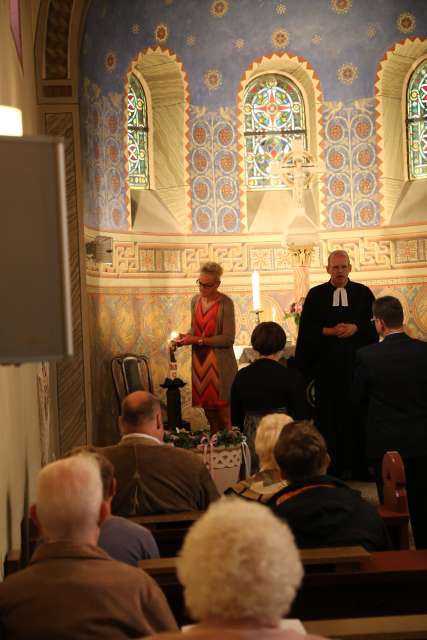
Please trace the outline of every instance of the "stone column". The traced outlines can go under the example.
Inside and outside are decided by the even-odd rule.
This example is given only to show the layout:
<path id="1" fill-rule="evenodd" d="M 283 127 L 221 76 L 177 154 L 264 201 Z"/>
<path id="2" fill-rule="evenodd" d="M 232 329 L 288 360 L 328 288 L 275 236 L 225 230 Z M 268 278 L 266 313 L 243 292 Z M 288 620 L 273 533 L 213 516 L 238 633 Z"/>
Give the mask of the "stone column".
<path id="1" fill-rule="evenodd" d="M 288 254 L 291 258 L 294 276 L 294 287 L 295 301 L 299 301 L 301 298 L 305 298 L 310 286 L 309 268 L 314 245 L 298 245 L 291 243 L 287 245 Z"/>

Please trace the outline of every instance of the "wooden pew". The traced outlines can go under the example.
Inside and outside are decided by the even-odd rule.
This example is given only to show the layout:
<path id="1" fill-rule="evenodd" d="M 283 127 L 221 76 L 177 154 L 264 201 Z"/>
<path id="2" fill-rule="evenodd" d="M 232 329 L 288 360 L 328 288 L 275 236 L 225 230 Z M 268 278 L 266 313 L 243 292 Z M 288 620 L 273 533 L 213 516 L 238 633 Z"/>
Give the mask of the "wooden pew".
<path id="1" fill-rule="evenodd" d="M 321 570 L 326 568 L 332 572 L 339 572 L 353 570 L 360 566 L 362 562 L 368 559 L 371 554 L 362 547 L 356 546 L 354 547 L 320 548 L 312 549 L 304 549 L 300 550 L 300 558 L 305 568 L 310 567 L 315 567 Z M 177 582 L 178 579 L 176 571 L 177 563 L 177 557 L 163 557 L 165 558 L 143 560 L 139 562 L 138 566 L 148 573 L 160 583 L 167 584 Z"/>
<path id="2" fill-rule="evenodd" d="M 384 455 L 382 463 L 382 473 L 383 483 L 384 503 L 378 507 L 379 514 L 383 519 L 387 527 L 394 549 L 409 549 L 409 513 L 406 486 L 406 479 L 404 465 L 400 455 L 397 451 L 389 451 Z"/>
<path id="3" fill-rule="evenodd" d="M 343 618 L 422 614 L 426 611 L 425 596 L 427 589 L 427 550 L 377 552 L 369 553 L 361 548 L 341 548 L 337 549 L 309 549 L 301 551 L 301 556 L 306 572 L 301 586 L 288 617 L 303 620 L 339 619 Z M 139 565 L 152 576 L 163 590 L 176 617 L 179 624 L 188 624 L 191 620 L 185 610 L 183 591 L 176 574 L 176 558 L 162 558 L 158 560 L 144 560 Z"/>
<path id="4" fill-rule="evenodd" d="M 321 635 L 330 638 L 339 638 L 343 640 L 427 640 L 427 615 L 416 615 L 390 616 L 378 617 L 324 620 L 308 621 L 304 622 L 304 628 L 308 633 Z"/>
<path id="5" fill-rule="evenodd" d="M 191 525 L 203 515 L 204 511 L 189 511 L 182 512 L 131 517 L 130 520 L 148 528 L 153 535 L 158 545 L 161 557 L 168 557 L 177 555 L 182 546 L 185 537 Z"/>

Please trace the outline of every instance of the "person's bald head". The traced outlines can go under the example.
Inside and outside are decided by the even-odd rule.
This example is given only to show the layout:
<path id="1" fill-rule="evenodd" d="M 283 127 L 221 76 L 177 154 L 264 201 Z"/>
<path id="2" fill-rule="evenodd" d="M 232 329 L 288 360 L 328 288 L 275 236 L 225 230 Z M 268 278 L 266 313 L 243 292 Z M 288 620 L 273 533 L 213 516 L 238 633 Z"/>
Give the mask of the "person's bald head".
<path id="1" fill-rule="evenodd" d="M 153 395 L 146 391 L 135 391 L 125 397 L 122 403 L 122 414 L 119 419 L 122 432 L 124 435 L 132 433 L 141 433 L 156 437 L 161 440 L 163 437 L 163 425 L 159 400 Z"/>
<path id="2" fill-rule="evenodd" d="M 40 471 L 38 478 L 36 503 L 31 508 L 31 516 L 36 521 L 45 542 L 53 542 L 63 540 L 70 540 L 76 543 L 85 544 L 96 544 L 99 533 L 99 527 L 105 517 L 105 509 L 99 464 L 91 455 L 78 455 L 57 461 L 47 465 Z"/>

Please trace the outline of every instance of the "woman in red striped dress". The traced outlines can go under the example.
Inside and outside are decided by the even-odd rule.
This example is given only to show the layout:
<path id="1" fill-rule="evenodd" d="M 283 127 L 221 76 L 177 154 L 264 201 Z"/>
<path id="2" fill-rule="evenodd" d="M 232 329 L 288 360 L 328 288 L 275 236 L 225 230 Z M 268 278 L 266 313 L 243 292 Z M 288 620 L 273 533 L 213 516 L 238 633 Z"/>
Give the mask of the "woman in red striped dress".
<path id="1" fill-rule="evenodd" d="M 203 407 L 212 430 L 216 431 L 224 422 L 229 426 L 229 406 L 230 388 L 237 371 L 237 366 L 233 349 L 235 334 L 235 325 L 234 306 L 231 299 L 218 291 L 223 271 L 222 267 L 214 262 L 206 262 L 201 268 L 198 283 L 200 293 L 192 298 L 191 305 L 192 322 L 190 331 L 176 340 L 177 346 L 192 345 L 192 394 L 193 406 Z"/>

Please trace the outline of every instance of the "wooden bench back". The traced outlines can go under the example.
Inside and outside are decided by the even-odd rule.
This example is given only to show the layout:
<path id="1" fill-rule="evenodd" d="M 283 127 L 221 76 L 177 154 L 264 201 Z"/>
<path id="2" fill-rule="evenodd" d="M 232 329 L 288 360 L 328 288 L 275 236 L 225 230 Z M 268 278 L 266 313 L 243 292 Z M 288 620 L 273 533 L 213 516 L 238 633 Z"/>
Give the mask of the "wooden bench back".
<path id="1" fill-rule="evenodd" d="M 378 512 L 386 524 L 392 544 L 394 549 L 409 549 L 410 545 L 409 534 L 409 515 L 405 471 L 403 462 L 399 453 L 395 451 L 389 451 L 383 456 L 382 468 L 384 503 L 378 507 Z"/>

